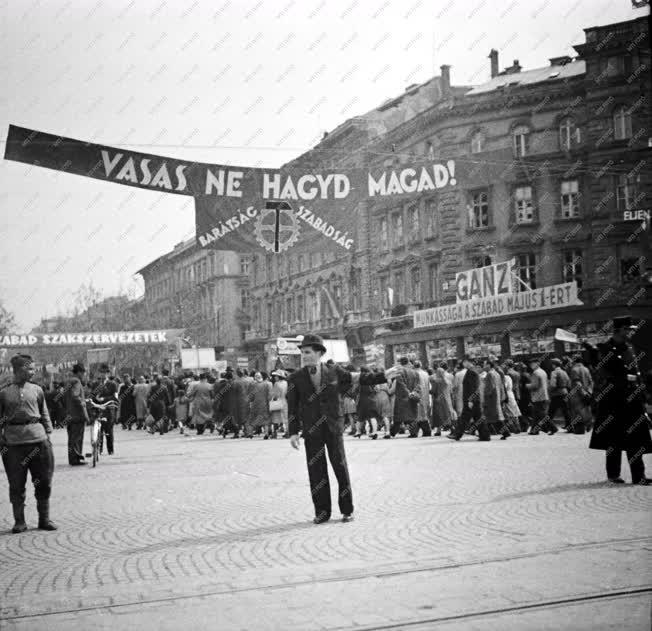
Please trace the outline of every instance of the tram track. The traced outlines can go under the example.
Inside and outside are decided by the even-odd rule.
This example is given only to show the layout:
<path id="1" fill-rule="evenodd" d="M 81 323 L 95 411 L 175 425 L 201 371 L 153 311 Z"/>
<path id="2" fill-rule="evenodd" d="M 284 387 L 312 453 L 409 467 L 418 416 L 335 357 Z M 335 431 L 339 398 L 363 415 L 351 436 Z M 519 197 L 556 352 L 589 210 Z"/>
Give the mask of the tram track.
<path id="1" fill-rule="evenodd" d="M 196 593 L 170 595 L 136 600 L 128 598 L 121 602 L 106 602 L 106 598 L 98 599 L 104 601 L 72 608 L 64 608 L 25 613 L 19 613 L 4 615 L 0 609 L 0 621 L 12 621 L 94 611 L 113 610 L 141 605 L 152 605 L 170 603 L 199 598 L 217 597 L 249 592 L 282 590 L 319 584 L 334 583 L 363 580 L 373 578 L 382 579 L 418 573 L 445 571 L 497 563 L 507 563 L 512 561 L 606 546 L 652 542 L 652 537 L 631 537 L 605 540 L 557 547 L 533 552 L 448 563 L 430 564 L 400 569 L 384 569 L 377 568 L 361 572 L 352 571 L 348 573 L 331 576 L 314 577 L 293 581 L 282 581 L 266 584 L 209 590 Z M 448 620 L 462 620 L 466 617 L 495 615 L 534 608 L 558 606 L 586 600 L 622 597 L 652 592 L 652 586 L 639 586 L 634 588 L 602 592 L 563 599 L 543 601 L 499 609 L 447 617 L 433 618 L 432 622 L 444 622 Z M 420 619 L 383 626 L 355 627 L 360 631 L 390 629 L 429 623 L 431 619 Z"/>
<path id="2" fill-rule="evenodd" d="M 570 606 L 594 601 L 624 598 L 652 593 L 652 585 L 616 590 L 580 595 L 561 599 L 542 600 L 537 602 L 499 608 L 489 609 L 459 614 L 429 617 L 396 622 L 386 624 L 367 626 L 355 626 L 356 631 L 389 631 L 410 628 L 416 631 L 421 627 L 430 629 L 431 627 L 426 625 L 451 623 L 502 615 L 549 609 L 566 606 Z M 331 631 L 344 631 L 352 627 L 338 627 Z"/>

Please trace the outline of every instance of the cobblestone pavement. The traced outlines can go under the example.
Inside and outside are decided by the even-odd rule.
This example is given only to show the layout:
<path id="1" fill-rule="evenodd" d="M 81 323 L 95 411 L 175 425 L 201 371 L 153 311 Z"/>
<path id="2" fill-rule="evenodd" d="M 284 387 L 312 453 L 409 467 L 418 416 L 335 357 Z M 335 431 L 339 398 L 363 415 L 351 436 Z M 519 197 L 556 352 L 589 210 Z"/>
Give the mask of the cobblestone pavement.
<path id="1" fill-rule="evenodd" d="M 29 532 L 14 536 L 6 486 L 0 498 L 0 629 L 182 629 L 259 630 L 362 629 L 650 629 L 652 523 L 652 487 L 604 484 L 604 453 L 587 450 L 588 435 L 520 436 L 480 444 L 470 437 L 456 444 L 443 438 L 379 440 L 345 439 L 357 512 L 355 522 L 313 525 L 304 454 L 291 449 L 288 441 L 226 440 L 212 436 L 150 435 L 116 429 L 116 455 L 103 458 L 96 469 L 66 465 L 64 431 L 54 432 L 56 460 L 51 514 L 60 529 L 52 533 L 37 531 L 33 496 L 28 499 Z"/>

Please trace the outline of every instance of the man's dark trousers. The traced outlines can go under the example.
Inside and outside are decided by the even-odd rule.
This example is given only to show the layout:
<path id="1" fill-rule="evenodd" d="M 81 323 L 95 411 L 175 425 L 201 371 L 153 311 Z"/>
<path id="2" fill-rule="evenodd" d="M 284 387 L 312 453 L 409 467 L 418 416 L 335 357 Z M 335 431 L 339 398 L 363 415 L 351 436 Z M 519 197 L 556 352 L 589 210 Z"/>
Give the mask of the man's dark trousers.
<path id="1" fill-rule="evenodd" d="M 311 491 L 316 516 L 325 515 L 331 516 L 331 500 L 330 487 L 326 457 L 326 449 L 338 483 L 339 489 L 338 500 L 340 512 L 345 515 L 353 514 L 352 492 L 344 448 L 342 432 L 332 431 L 325 420 L 314 425 L 303 433 L 305 445 Z"/>
<path id="2" fill-rule="evenodd" d="M 490 438 L 490 433 L 486 422 L 482 422 L 481 412 L 479 406 L 476 405 L 471 409 L 465 406 L 457 422 L 455 429 L 454 436 L 461 439 L 468 428 L 472 419 L 478 430 L 479 439 L 486 440 Z"/>
<path id="3" fill-rule="evenodd" d="M 636 448 L 631 448 L 626 451 L 631 472 L 632 482 L 635 483 L 645 478 L 645 469 L 642 452 Z M 606 465 L 607 475 L 609 479 L 619 478 L 621 471 L 621 461 L 622 449 L 612 449 L 607 451 L 606 456 Z"/>
<path id="4" fill-rule="evenodd" d="M 85 423 L 84 420 L 68 419 L 67 425 L 68 439 L 68 462 L 72 465 L 84 459 L 83 450 L 83 444 Z"/>
<path id="5" fill-rule="evenodd" d="M 101 430 L 106 440 L 106 444 L 107 450 L 109 455 L 113 454 L 114 448 L 114 420 L 109 416 L 106 421 L 101 422 Z"/>
<path id="6" fill-rule="evenodd" d="M 10 501 L 14 505 L 21 506 L 25 504 L 27 472 L 30 472 L 35 491 L 36 500 L 46 500 L 50 498 L 52 478 L 54 467 L 54 456 L 49 439 L 41 442 L 8 446 L 2 448 L 2 458 L 9 484 Z"/>
<path id="7" fill-rule="evenodd" d="M 561 409 L 563 415 L 566 429 L 572 427 L 572 423 L 568 399 L 568 395 L 552 395 L 549 406 L 548 412 L 551 422 L 554 422 L 555 415 L 558 409 Z"/>

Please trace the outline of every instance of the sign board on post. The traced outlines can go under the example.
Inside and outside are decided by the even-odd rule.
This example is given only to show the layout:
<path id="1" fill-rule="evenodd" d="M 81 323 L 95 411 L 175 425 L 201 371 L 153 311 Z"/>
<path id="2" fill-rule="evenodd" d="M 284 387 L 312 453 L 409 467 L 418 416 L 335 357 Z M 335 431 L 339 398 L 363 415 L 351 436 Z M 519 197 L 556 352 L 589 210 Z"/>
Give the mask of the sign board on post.
<path id="1" fill-rule="evenodd" d="M 243 369 L 247 369 L 249 364 L 249 362 L 248 357 L 239 356 L 238 358 L 237 356 L 237 367 Z"/>
<path id="2" fill-rule="evenodd" d="M 214 348 L 210 347 L 211 348 L 201 348 L 181 349 L 181 364 L 184 369 L 190 369 L 194 370 L 215 368 L 217 364 L 215 356 Z"/>

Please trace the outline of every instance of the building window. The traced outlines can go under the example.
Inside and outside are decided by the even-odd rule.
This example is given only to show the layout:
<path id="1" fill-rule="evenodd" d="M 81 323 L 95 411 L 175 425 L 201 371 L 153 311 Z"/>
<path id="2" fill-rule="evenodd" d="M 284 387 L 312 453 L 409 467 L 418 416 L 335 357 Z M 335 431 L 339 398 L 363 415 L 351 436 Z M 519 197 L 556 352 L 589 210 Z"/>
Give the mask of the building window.
<path id="1" fill-rule="evenodd" d="M 516 127 L 513 132 L 513 145 L 515 157 L 523 157 L 528 155 L 530 129 L 526 126 L 522 125 Z"/>
<path id="2" fill-rule="evenodd" d="M 241 292 L 241 305 L 242 309 L 246 312 L 248 312 L 250 304 L 250 293 L 248 289 L 242 289 Z"/>
<path id="3" fill-rule="evenodd" d="M 572 148 L 580 144 L 581 140 L 581 132 L 580 127 L 576 126 L 574 120 L 570 117 L 566 117 L 560 122 L 559 131 L 559 135 L 560 149 L 564 151 L 568 151 Z"/>
<path id="4" fill-rule="evenodd" d="M 620 268 L 621 280 L 623 283 L 627 283 L 637 281 L 642 276 L 642 268 L 645 262 L 645 257 L 634 258 L 636 257 L 620 258 Z"/>
<path id="5" fill-rule="evenodd" d="M 303 294 L 299 294 L 296 299 L 296 312 L 297 320 L 301 322 L 305 322 L 305 297 Z"/>
<path id="6" fill-rule="evenodd" d="M 350 303 L 352 311 L 359 311 L 361 308 L 361 295 L 362 291 L 361 286 L 361 270 L 357 269 L 352 269 L 350 277 L 350 294 L 351 298 Z"/>
<path id="7" fill-rule="evenodd" d="M 298 272 L 303 272 L 304 270 L 304 258 L 303 254 L 299 254 L 297 258 L 297 268 Z"/>
<path id="8" fill-rule="evenodd" d="M 334 285 L 332 291 L 332 296 L 336 306 L 341 313 L 342 307 L 342 287 L 339 285 Z"/>
<path id="9" fill-rule="evenodd" d="M 395 305 L 404 303 L 405 291 L 405 280 L 404 273 L 401 271 L 395 273 L 394 278 L 394 297 L 393 304 Z"/>
<path id="10" fill-rule="evenodd" d="M 309 321 L 313 323 L 319 321 L 319 300 L 317 292 L 311 292 L 309 295 Z"/>
<path id="11" fill-rule="evenodd" d="M 251 261 L 250 257 L 242 256 L 244 257 L 240 257 L 240 273 L 244 275 L 249 275 L 250 271 Z"/>
<path id="12" fill-rule="evenodd" d="M 632 134 L 631 115 L 628 109 L 624 106 L 620 106 L 613 112 L 613 120 L 614 138 L 618 140 L 630 138 Z"/>
<path id="13" fill-rule="evenodd" d="M 421 274 L 420 268 L 416 267 L 411 269 L 411 280 L 412 302 L 416 303 L 420 303 L 422 299 Z"/>
<path id="14" fill-rule="evenodd" d="M 479 191 L 472 194 L 469 209 L 469 225 L 470 229 L 485 228 L 489 226 L 489 210 L 488 193 L 485 191 Z"/>
<path id="15" fill-rule="evenodd" d="M 483 132 L 477 131 L 471 136 L 471 153 L 481 153 L 484 149 L 484 143 L 485 141 Z"/>
<path id="16" fill-rule="evenodd" d="M 563 253 L 563 282 L 569 282 L 576 281 L 578 289 L 582 287 L 583 275 L 583 262 L 582 251 L 578 249 L 571 250 L 568 250 Z"/>
<path id="17" fill-rule="evenodd" d="M 431 199 L 426 201 L 425 206 L 426 238 L 434 238 L 436 235 L 437 209 L 437 205 L 435 199 Z"/>
<path id="18" fill-rule="evenodd" d="M 385 251 L 389 249 L 388 229 L 388 225 L 387 218 L 381 218 L 379 223 L 380 227 L 380 245 L 381 251 Z"/>
<path id="19" fill-rule="evenodd" d="M 625 175 L 617 176 L 616 187 L 616 193 L 617 209 L 620 211 L 633 209 L 636 203 L 636 198 L 637 194 L 636 187 L 636 183 L 632 178 Z"/>
<path id="20" fill-rule="evenodd" d="M 285 322 L 292 322 L 294 317 L 293 308 L 293 301 L 292 297 L 290 297 L 286 298 L 285 318 Z"/>
<path id="21" fill-rule="evenodd" d="M 473 269 L 477 269 L 488 266 L 492 265 L 492 261 L 491 256 L 485 255 L 478 255 L 471 257 L 471 266 Z"/>
<path id="22" fill-rule="evenodd" d="M 439 297 L 439 272 L 438 265 L 435 263 L 429 264 L 428 273 L 429 296 L 431 301 L 436 301 Z"/>
<path id="23" fill-rule="evenodd" d="M 265 277 L 266 281 L 271 281 L 273 272 L 272 267 L 272 259 L 271 255 L 267 255 L 265 258 Z"/>
<path id="24" fill-rule="evenodd" d="M 392 215 L 393 231 L 393 236 L 394 240 L 393 244 L 394 248 L 401 247 L 403 244 L 403 220 L 402 213 L 399 212 Z"/>
<path id="25" fill-rule="evenodd" d="M 272 327 L 273 319 L 273 308 L 272 303 L 267 303 L 266 308 L 266 327 L 268 331 L 271 331 Z"/>
<path id="26" fill-rule="evenodd" d="M 519 224 L 529 224 L 534 222 L 534 207 L 532 199 L 532 186 L 524 186 L 522 187 L 517 187 L 514 191 L 514 199 L 516 223 Z"/>
<path id="27" fill-rule="evenodd" d="M 574 218 L 579 216 L 579 199 L 578 180 L 561 181 L 561 214 L 562 218 Z"/>
<path id="28" fill-rule="evenodd" d="M 516 256 L 516 275 L 520 282 L 516 283 L 517 291 L 527 291 L 532 289 L 536 289 L 536 256 L 532 253 L 525 254 L 520 254 Z"/>
<path id="29" fill-rule="evenodd" d="M 601 75 L 605 77 L 617 77 L 627 73 L 631 72 L 631 56 L 611 56 L 601 59 Z"/>
<path id="30" fill-rule="evenodd" d="M 378 283 L 380 295 L 380 305 L 382 309 L 387 309 L 391 307 L 389 296 L 389 278 L 386 276 L 380 276 L 378 279 Z"/>
<path id="31" fill-rule="evenodd" d="M 414 242 L 420 240 L 420 209 L 417 203 L 408 210 L 408 219 L 410 223 L 410 242 Z"/>
<path id="32" fill-rule="evenodd" d="M 425 151 L 425 155 L 429 160 L 433 160 L 438 158 L 440 153 L 440 141 L 436 136 L 430 140 L 426 142 Z"/>

